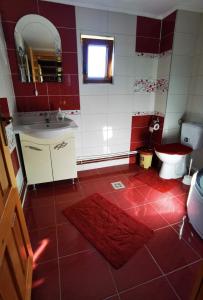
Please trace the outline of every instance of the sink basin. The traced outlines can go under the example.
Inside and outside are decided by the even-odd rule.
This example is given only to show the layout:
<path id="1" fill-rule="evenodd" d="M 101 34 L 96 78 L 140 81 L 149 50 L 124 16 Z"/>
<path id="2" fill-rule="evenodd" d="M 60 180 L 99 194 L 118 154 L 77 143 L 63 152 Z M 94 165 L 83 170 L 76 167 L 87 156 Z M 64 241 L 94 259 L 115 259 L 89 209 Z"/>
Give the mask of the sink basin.
<path id="1" fill-rule="evenodd" d="M 24 133 L 32 136 L 38 138 L 54 138 L 64 134 L 65 133 L 69 132 L 78 127 L 74 121 L 70 119 L 64 119 L 66 120 L 55 122 L 51 122 L 45 123 L 45 122 L 29 124 L 19 124 L 15 127 L 15 131 Z"/>

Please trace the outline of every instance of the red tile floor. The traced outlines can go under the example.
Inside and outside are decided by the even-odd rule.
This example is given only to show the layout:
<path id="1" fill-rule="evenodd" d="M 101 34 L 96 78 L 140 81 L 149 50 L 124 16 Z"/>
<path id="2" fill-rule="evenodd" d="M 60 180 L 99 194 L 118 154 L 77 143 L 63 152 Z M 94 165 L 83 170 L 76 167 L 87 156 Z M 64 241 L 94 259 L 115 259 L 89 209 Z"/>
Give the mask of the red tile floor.
<path id="1" fill-rule="evenodd" d="M 136 166 L 125 165 L 81 172 L 79 174 L 79 180 L 74 186 L 70 181 L 65 181 L 39 185 L 35 191 L 29 190 L 25 201 L 24 210 L 34 254 L 34 266 L 32 296 L 32 300 L 48 299 L 53 300 L 101 300 L 105 299 L 114 300 L 173 300 L 178 299 L 189 300 L 200 268 L 203 261 L 203 242 L 194 231 L 187 221 L 181 240 L 179 237 L 179 231 L 182 218 L 186 213 L 186 204 L 188 188 L 182 184 L 180 180 L 172 180 L 166 181 L 159 179 L 156 169 L 144 170 Z M 135 254 L 123 267 L 117 270 L 111 266 L 62 214 L 62 210 L 78 201 L 95 192 L 99 192 L 104 195 L 107 199 L 120 207 L 128 213 L 154 230 L 154 234 L 151 240 L 139 250 Z M 110 182 L 121 181 L 125 184 L 125 189 L 116 191 L 112 187 Z"/>

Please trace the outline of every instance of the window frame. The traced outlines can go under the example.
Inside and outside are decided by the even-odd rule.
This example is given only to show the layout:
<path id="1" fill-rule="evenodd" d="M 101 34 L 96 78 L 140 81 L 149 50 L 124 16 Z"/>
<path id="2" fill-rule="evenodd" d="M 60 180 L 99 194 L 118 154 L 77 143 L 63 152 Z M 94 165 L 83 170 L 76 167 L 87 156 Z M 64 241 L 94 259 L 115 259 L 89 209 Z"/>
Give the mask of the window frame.
<path id="1" fill-rule="evenodd" d="M 81 37 L 82 43 L 83 64 L 83 83 L 113 83 L 113 69 L 112 71 L 113 65 L 112 67 L 113 60 L 114 40 L 115 39 L 108 39 L 110 40 L 105 39 L 101 39 L 87 38 Z M 99 45 L 106 46 L 107 50 L 107 54 L 106 71 L 106 77 L 102 78 L 88 78 L 88 73 L 87 75 L 88 69 L 88 46 L 91 45 Z"/>

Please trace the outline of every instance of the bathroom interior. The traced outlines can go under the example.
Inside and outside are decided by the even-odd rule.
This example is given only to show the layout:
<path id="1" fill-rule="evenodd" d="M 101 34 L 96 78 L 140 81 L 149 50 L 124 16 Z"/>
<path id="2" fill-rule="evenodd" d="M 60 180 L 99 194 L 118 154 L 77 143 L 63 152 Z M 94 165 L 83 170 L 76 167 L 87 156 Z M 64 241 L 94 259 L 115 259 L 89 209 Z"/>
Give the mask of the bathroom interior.
<path id="1" fill-rule="evenodd" d="M 152 0 L 148 1 L 126 0 L 71 0 L 0 0 L 0 200 L 0 299 L 99 300 L 143 300 L 199 300 L 203 299 L 203 4 L 201 0 Z"/>

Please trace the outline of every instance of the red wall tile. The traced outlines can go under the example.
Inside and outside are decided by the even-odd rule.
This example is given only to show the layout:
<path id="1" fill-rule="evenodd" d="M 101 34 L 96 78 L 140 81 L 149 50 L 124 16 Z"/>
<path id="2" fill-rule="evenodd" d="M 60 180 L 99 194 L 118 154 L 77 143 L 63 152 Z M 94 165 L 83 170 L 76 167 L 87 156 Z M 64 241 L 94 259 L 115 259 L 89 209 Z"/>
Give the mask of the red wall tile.
<path id="1" fill-rule="evenodd" d="M 16 176 L 20 167 L 18 157 L 16 148 L 12 151 L 11 156 L 12 162 L 14 170 L 15 176 Z"/>
<path id="2" fill-rule="evenodd" d="M 19 74 L 12 74 L 12 77 L 14 89 L 16 97 L 21 96 L 35 96 L 35 87 L 34 83 L 21 83 L 20 79 L 19 78 Z M 38 95 L 47 95 L 47 84 L 45 83 L 36 83 L 36 87 L 38 92 Z"/>
<path id="3" fill-rule="evenodd" d="M 162 27 L 161 36 L 163 37 L 171 33 L 174 33 L 175 28 L 176 16 L 176 11 L 174 12 L 168 16 L 163 19 L 162 22 Z"/>
<path id="4" fill-rule="evenodd" d="M 3 117 L 8 117 L 10 116 L 8 104 L 7 98 L 0 98 L 0 113 L 1 113 Z"/>
<path id="5" fill-rule="evenodd" d="M 2 21 L 7 47 L 9 49 L 8 54 L 16 98 L 17 108 L 20 111 L 32 111 L 47 110 L 49 109 L 48 96 L 56 95 L 62 97 L 59 99 L 66 99 L 63 105 L 64 109 L 78 110 L 80 108 L 78 74 L 77 51 L 76 34 L 75 9 L 73 6 L 34 0 L 19 0 L 17 6 L 15 0 L 3 0 L 0 4 L 0 10 L 2 14 Z M 38 13 L 51 21 L 58 29 L 61 37 L 62 45 L 62 60 L 63 74 L 62 83 L 38 83 L 37 88 L 39 96 L 35 98 L 33 83 L 21 83 L 19 76 L 16 53 L 15 51 L 14 32 L 16 21 L 22 16 L 31 13 Z M 57 104 L 58 103 L 62 106 L 58 99 L 53 103 L 52 101 L 51 109 L 58 109 Z M 70 96 L 74 96 L 71 99 Z"/>
<path id="6" fill-rule="evenodd" d="M 140 141 L 138 142 L 131 142 L 130 149 L 130 151 L 134 151 L 141 147 L 142 147 L 146 146 L 145 141 Z"/>
<path id="7" fill-rule="evenodd" d="M 7 51 L 10 64 L 11 73 L 14 74 L 18 74 L 19 72 L 17 59 L 16 50 L 14 49 L 8 49 Z"/>
<path id="8" fill-rule="evenodd" d="M 17 109 L 20 112 L 39 111 L 44 111 L 49 110 L 49 105 L 48 96 L 28 97 L 24 96 L 25 97 L 16 97 Z"/>
<path id="9" fill-rule="evenodd" d="M 161 20 L 150 18 L 139 16 L 137 18 L 137 36 L 143 36 L 145 37 L 158 38 L 159 40 L 160 36 L 161 24 Z"/>
<path id="10" fill-rule="evenodd" d="M 143 115 L 139 116 L 133 116 L 132 119 L 132 127 L 148 127 L 152 118 L 152 116 L 150 115 Z"/>
<path id="11" fill-rule="evenodd" d="M 131 151 L 139 149 L 141 147 L 152 147 L 158 144 L 161 144 L 162 138 L 163 127 L 164 121 L 164 117 L 159 116 L 159 121 L 160 127 L 159 131 L 155 131 L 151 134 L 149 131 L 149 126 L 151 122 L 153 119 L 157 119 L 157 116 L 149 115 L 146 115 L 142 116 L 133 116 L 132 119 L 131 138 L 130 149 Z"/>
<path id="12" fill-rule="evenodd" d="M 66 96 L 74 95 L 78 95 L 79 97 L 78 92 L 79 88 L 78 75 L 71 75 L 67 74 L 69 75 L 63 75 L 63 83 L 51 83 L 47 84 L 48 90 L 48 95 L 61 95 L 63 96 L 68 95 Z"/>
<path id="13" fill-rule="evenodd" d="M 137 37 L 136 40 L 136 51 L 139 52 L 150 53 L 154 53 L 156 54 L 160 52 L 160 40 L 158 39 L 146 37 Z"/>
<path id="14" fill-rule="evenodd" d="M 27 14 L 37 13 L 37 0 L 17 0 L 19 1 L 13 0 L 1 0 L 0 3 L 0 11 L 2 12 L 2 16 L 3 20 L 15 22 L 19 21 L 18 20 L 18 19 Z"/>
<path id="15" fill-rule="evenodd" d="M 58 110 L 58 108 L 60 108 L 64 110 L 70 109 L 71 110 L 78 110 L 80 109 L 80 105 L 79 96 L 50 96 L 49 98 L 50 106 L 51 110 Z"/>
<path id="16" fill-rule="evenodd" d="M 78 74 L 78 70 L 77 57 L 77 53 L 62 53 L 62 62 L 63 74 Z"/>
<path id="17" fill-rule="evenodd" d="M 172 49 L 173 45 L 173 41 L 174 33 L 171 33 L 169 34 L 161 39 L 161 48 L 160 52 L 162 52 L 162 53 Z"/>
<path id="18" fill-rule="evenodd" d="M 64 28 L 57 28 L 61 38 L 62 46 L 62 51 L 65 52 L 77 52 L 77 48 L 76 33 L 76 29 Z"/>
<path id="19" fill-rule="evenodd" d="M 136 52 L 151 53 L 157 54 L 158 53 L 167 51 L 172 49 L 174 32 L 176 17 L 176 11 L 162 20 L 163 21 L 150 18 L 141 17 L 137 17 L 137 21 L 136 44 Z"/>
<path id="20" fill-rule="evenodd" d="M 148 127 L 144 127 L 142 128 L 132 128 L 131 135 L 131 141 L 134 142 L 147 141 L 149 137 L 149 129 Z"/>
<path id="21" fill-rule="evenodd" d="M 6 22 L 2 17 L 2 25 L 3 29 L 6 42 L 7 48 L 10 49 L 15 49 L 14 31 L 15 29 L 16 23 Z"/>
<path id="22" fill-rule="evenodd" d="M 175 27 L 176 17 L 176 10 L 175 12 L 171 14 L 162 20 L 162 24 L 161 39 L 161 52 L 164 52 L 172 49 L 173 45 L 173 40 Z"/>
<path id="23" fill-rule="evenodd" d="M 39 1 L 39 14 L 45 17 L 55 24 L 56 27 L 61 27 L 76 28 L 75 13 L 75 7 L 73 6 L 56 3 L 52 3 L 44 1 Z"/>

